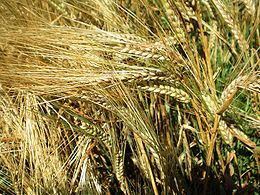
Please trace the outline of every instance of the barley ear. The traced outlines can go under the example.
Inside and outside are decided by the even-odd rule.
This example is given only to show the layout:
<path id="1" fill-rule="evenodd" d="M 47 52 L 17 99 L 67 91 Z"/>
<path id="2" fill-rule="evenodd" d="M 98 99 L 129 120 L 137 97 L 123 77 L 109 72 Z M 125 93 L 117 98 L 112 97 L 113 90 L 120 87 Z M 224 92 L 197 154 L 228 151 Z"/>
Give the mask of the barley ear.
<path id="1" fill-rule="evenodd" d="M 233 136 L 230 129 L 227 125 L 225 121 L 221 120 L 219 123 L 219 127 L 218 129 L 221 136 L 224 142 L 229 145 L 232 146 L 233 142 Z"/>
<path id="2" fill-rule="evenodd" d="M 142 90 L 151 92 L 156 93 L 168 95 L 174 98 L 178 101 L 184 103 L 188 103 L 190 102 L 190 98 L 188 94 L 184 91 L 180 89 L 165 85 L 159 85 L 161 86 L 155 85 L 153 86 L 138 86 L 139 89 L 143 89 Z"/>
<path id="3" fill-rule="evenodd" d="M 120 189 L 125 193 L 123 194 L 128 194 L 127 191 L 127 185 L 126 180 L 124 176 L 124 156 L 122 151 L 118 151 L 118 152 L 115 156 L 115 171 L 116 177 L 118 180 L 120 185 Z"/>
<path id="4" fill-rule="evenodd" d="M 234 97 L 238 91 L 239 87 L 245 84 L 248 78 L 247 76 L 239 76 L 231 82 L 226 89 L 222 92 L 221 99 L 222 104 L 221 105 L 217 112 L 217 114 L 221 114 L 221 113 L 225 112 L 225 110 L 229 107 L 232 102 Z"/>

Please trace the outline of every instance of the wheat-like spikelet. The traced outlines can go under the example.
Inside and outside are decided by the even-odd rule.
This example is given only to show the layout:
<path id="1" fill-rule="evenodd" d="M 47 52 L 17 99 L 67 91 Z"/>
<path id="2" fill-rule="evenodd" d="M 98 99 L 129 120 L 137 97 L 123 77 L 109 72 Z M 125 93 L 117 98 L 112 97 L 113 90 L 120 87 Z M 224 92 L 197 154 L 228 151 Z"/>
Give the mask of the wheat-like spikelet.
<path id="1" fill-rule="evenodd" d="M 164 3 L 164 7 L 166 11 L 166 14 L 169 20 L 169 21 L 173 28 L 175 33 L 175 36 L 177 36 L 177 39 L 182 43 L 186 42 L 185 41 L 185 35 L 181 25 L 180 21 L 178 17 L 175 13 L 174 11 L 168 2 L 165 0 Z"/>
<path id="2" fill-rule="evenodd" d="M 86 130 L 83 132 L 97 138 L 102 141 L 105 145 L 106 147 L 107 145 L 108 149 L 111 149 L 112 144 L 111 143 L 111 139 L 108 135 L 102 128 L 94 127 L 90 125 L 89 125 L 86 123 L 81 121 L 81 124 L 79 124 L 79 127 L 84 130 Z M 78 119 L 75 117 L 74 116 L 75 121 L 75 125 Z M 103 126 L 106 125 L 105 123 Z"/>
<path id="3" fill-rule="evenodd" d="M 177 1 L 176 4 L 177 8 L 178 7 L 182 17 L 186 20 L 185 27 L 186 25 L 187 32 L 190 32 L 194 30 L 194 26 L 193 25 L 192 20 L 197 20 L 197 18 L 194 10 L 198 9 L 197 8 L 197 2 L 193 0 L 184 0 L 183 2 L 183 6 L 181 6 L 181 1 Z"/>
<path id="4" fill-rule="evenodd" d="M 84 36 L 89 39 L 95 40 L 99 42 L 105 43 L 113 45 L 114 44 L 139 44 L 147 42 L 147 40 L 143 38 L 133 34 L 125 34 L 113 32 L 111 32 L 99 29 L 93 29 L 95 30 L 91 30 L 86 34 Z"/>
<path id="5" fill-rule="evenodd" d="M 133 34 L 118 34 L 117 37 L 126 42 L 138 43 L 142 43 L 148 41 L 144 38 Z"/>
<path id="6" fill-rule="evenodd" d="M 96 34 L 91 33 L 85 36 L 87 37 L 87 38 L 95 40 L 100 43 L 104 44 L 104 47 L 110 48 L 122 54 L 129 54 L 134 56 L 137 57 L 145 59 L 151 59 L 163 61 L 167 59 L 166 53 L 165 52 L 166 48 L 164 44 L 160 41 L 159 41 L 152 43 L 141 37 L 129 34 L 119 34 L 111 32 L 101 31 L 97 31 L 100 33 Z"/>
<path id="7" fill-rule="evenodd" d="M 218 22 L 214 21 L 212 23 L 212 28 L 213 30 L 211 34 L 210 33 L 209 46 L 211 48 L 215 48 L 217 40 L 217 37 L 215 33 L 214 32 L 214 31 L 218 32 L 217 31 L 218 26 L 217 28 L 217 23 Z"/>
<path id="8" fill-rule="evenodd" d="M 192 0 L 186 0 L 182 1 L 175 1 L 175 5 L 178 10 L 181 14 L 181 18 L 182 16 L 186 21 L 190 22 L 191 18 L 196 19 L 195 13 L 193 9 L 196 7 L 196 2 Z"/>
<path id="9" fill-rule="evenodd" d="M 245 89 L 247 89 L 255 92 L 260 93 L 260 78 L 257 79 L 249 84 Z"/>
<path id="10" fill-rule="evenodd" d="M 160 53 L 162 52 L 157 49 L 159 49 L 161 50 L 161 47 L 158 47 L 156 44 L 151 47 L 152 46 L 147 46 L 143 44 L 141 45 L 128 45 L 124 47 L 119 50 L 119 53 L 128 54 L 144 59 L 150 59 L 162 61 L 169 60 L 167 56 L 165 54 L 163 55 Z"/>
<path id="11" fill-rule="evenodd" d="M 237 92 L 240 86 L 244 86 L 247 80 L 248 80 L 248 76 L 238 76 L 237 78 L 232 81 L 222 93 L 221 95 L 221 99 L 220 99 L 222 104 L 220 108 L 217 112 L 218 114 L 223 113 L 229 106 L 233 100 L 233 99 Z"/>
<path id="12" fill-rule="evenodd" d="M 170 86 L 164 85 L 158 85 L 160 86 L 155 85 L 153 86 L 138 86 L 138 88 L 143 90 L 148 91 L 155 93 L 163 94 L 168 95 L 175 98 L 176 100 L 184 103 L 188 103 L 190 102 L 190 98 L 188 94 L 184 91 L 180 89 L 175 88 Z"/>
<path id="13" fill-rule="evenodd" d="M 252 105 L 253 109 L 258 116 L 260 116 L 260 88 L 258 93 L 253 92 L 251 96 L 252 96 Z M 259 118 L 260 120 L 260 117 L 258 117 Z"/>
<path id="14" fill-rule="evenodd" d="M 241 3 L 245 6 L 246 10 L 250 15 L 254 17 L 256 8 L 256 5 L 253 0 L 236 0 L 236 2 Z"/>
<path id="15" fill-rule="evenodd" d="M 157 180 L 161 182 L 162 181 L 164 181 L 165 177 L 165 175 L 163 171 L 161 160 L 161 159 L 157 152 L 151 147 L 149 147 L 149 149 L 151 153 L 153 158 L 154 158 L 155 162 L 155 163 L 157 167 L 160 171 L 160 179 L 156 178 Z"/>
<path id="16" fill-rule="evenodd" d="M 246 86 L 239 86 L 245 90 L 249 90 L 250 92 L 252 103 L 252 107 L 256 114 L 259 115 L 260 111 L 259 109 L 260 107 L 259 100 L 260 102 L 260 78 L 256 78 L 251 81 L 251 83 Z"/>
<path id="17" fill-rule="evenodd" d="M 209 12 L 211 16 L 214 16 L 214 14 L 211 6 L 210 5 L 209 0 L 201 0 L 201 5 L 203 9 L 204 7 L 207 11 L 208 12 Z"/>
<path id="18" fill-rule="evenodd" d="M 196 10 L 197 2 L 194 0 L 186 0 L 182 1 L 184 2 L 184 8 L 187 16 L 188 16 L 190 22 L 190 19 L 195 19 L 196 21 L 196 15 L 194 10 Z M 182 13 L 185 11 L 181 11 L 183 16 L 184 15 L 186 14 Z M 178 3 L 181 1 L 178 1 L 177 4 L 178 7 Z"/>
<path id="19" fill-rule="evenodd" d="M 242 49 L 248 48 L 248 45 L 244 37 L 241 33 L 241 30 L 240 30 L 238 25 L 235 23 L 230 14 L 226 9 L 225 5 L 219 0 L 210 1 L 210 2 L 214 2 L 214 5 L 217 9 L 223 19 L 227 25 L 230 29 L 234 37 L 237 41 L 241 50 Z"/>
<path id="20" fill-rule="evenodd" d="M 239 86 L 243 86 L 243 85 L 248 78 L 247 76 L 238 76 L 237 78 L 232 81 L 222 93 L 221 96 L 221 101 L 224 102 L 228 100 L 229 98 L 230 100 L 230 96 L 236 91 Z"/>
<path id="21" fill-rule="evenodd" d="M 233 142 L 233 135 L 231 134 L 230 129 L 227 125 L 225 121 L 221 120 L 219 123 L 219 125 L 218 129 L 221 136 L 224 142 L 229 145 L 232 146 Z"/>
<path id="22" fill-rule="evenodd" d="M 119 181 L 121 190 L 126 194 L 126 186 L 124 174 L 124 157 L 122 151 L 120 150 L 115 156 L 115 171 L 116 177 L 118 180 Z"/>
<path id="23" fill-rule="evenodd" d="M 62 14 L 67 17 L 68 17 L 70 16 L 66 9 L 65 3 L 61 1 L 56 2 L 52 0 L 48 0 L 48 1 L 50 4 L 52 6 Z"/>
<path id="24" fill-rule="evenodd" d="M 94 93 L 90 91 L 81 91 L 79 95 L 79 98 L 83 101 L 88 101 L 100 106 L 108 110 L 113 110 L 112 106 L 110 105 L 104 97 L 105 96 L 99 95 L 101 94 Z"/>
<path id="25" fill-rule="evenodd" d="M 230 129 L 231 134 L 239 140 L 248 147 L 252 149 L 255 149 L 256 147 L 256 143 L 251 140 L 245 133 L 238 129 L 239 128 L 234 127 L 234 125 L 232 125 L 231 124 Z"/>
<path id="26" fill-rule="evenodd" d="M 109 149 L 111 149 L 111 139 L 110 137 L 102 127 L 103 126 L 100 126 L 93 124 L 86 119 L 82 114 L 78 113 L 77 108 L 74 108 L 68 105 L 68 103 L 66 103 L 63 105 L 64 113 L 63 111 L 64 117 L 64 118 L 62 116 L 61 120 L 63 120 L 63 124 L 66 126 L 74 128 L 79 131 L 89 136 L 91 136 L 97 139 L 103 143 Z"/>
<path id="27" fill-rule="evenodd" d="M 119 52 L 119 54 L 128 54 L 139 58 L 146 59 L 150 59 L 162 61 L 169 60 L 169 58 L 167 55 L 167 47 L 169 47 L 175 44 L 176 44 L 176 42 L 175 38 L 170 36 L 166 38 L 162 41 L 162 40 L 152 42 L 145 39 L 144 38 L 129 34 L 117 34 L 115 33 L 102 31 L 102 33 L 95 35 L 90 34 L 89 33 L 88 38 L 92 38 L 100 42 L 104 43 L 107 47 Z"/>
<path id="28" fill-rule="evenodd" d="M 177 78 L 176 80 L 174 76 L 166 76 L 166 75 L 159 72 L 157 73 L 153 73 L 151 72 L 147 74 L 142 74 L 142 76 L 133 78 L 131 79 L 129 79 L 125 80 L 129 83 L 140 83 L 145 81 L 147 82 L 151 81 L 166 82 L 171 83 L 171 84 L 179 82 L 177 80 Z"/>
<path id="29" fill-rule="evenodd" d="M 216 105 L 215 101 L 213 101 L 212 97 L 209 95 L 203 95 L 202 97 L 206 104 L 211 114 L 215 114 L 217 109 L 217 105 Z"/>

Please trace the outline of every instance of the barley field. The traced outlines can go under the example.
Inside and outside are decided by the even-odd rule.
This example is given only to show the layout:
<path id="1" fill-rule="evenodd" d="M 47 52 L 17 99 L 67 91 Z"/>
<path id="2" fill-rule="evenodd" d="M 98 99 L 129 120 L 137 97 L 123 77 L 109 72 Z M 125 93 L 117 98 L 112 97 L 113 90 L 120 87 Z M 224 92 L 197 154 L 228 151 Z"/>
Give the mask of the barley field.
<path id="1" fill-rule="evenodd" d="M 260 0 L 9 0 L 0 0 L 0 194 L 26 194 L 30 195 L 47 194 L 104 194 L 108 195 L 121 194 L 156 194 L 258 194 L 260 169 L 260 46 Z"/>

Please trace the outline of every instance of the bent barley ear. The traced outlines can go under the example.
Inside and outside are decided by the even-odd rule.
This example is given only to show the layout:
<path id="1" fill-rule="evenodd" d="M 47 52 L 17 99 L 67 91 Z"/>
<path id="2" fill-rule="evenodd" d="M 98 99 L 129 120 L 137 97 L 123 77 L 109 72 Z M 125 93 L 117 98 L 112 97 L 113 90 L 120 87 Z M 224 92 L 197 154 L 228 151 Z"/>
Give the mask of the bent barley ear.
<path id="1" fill-rule="evenodd" d="M 221 96 L 221 100 L 222 104 L 220 108 L 217 112 L 217 114 L 220 114 L 224 112 L 229 106 L 232 103 L 233 99 L 237 92 L 240 86 L 246 85 L 245 84 L 248 79 L 248 77 L 246 76 L 239 76 L 230 83 L 226 89 L 222 92 Z"/>

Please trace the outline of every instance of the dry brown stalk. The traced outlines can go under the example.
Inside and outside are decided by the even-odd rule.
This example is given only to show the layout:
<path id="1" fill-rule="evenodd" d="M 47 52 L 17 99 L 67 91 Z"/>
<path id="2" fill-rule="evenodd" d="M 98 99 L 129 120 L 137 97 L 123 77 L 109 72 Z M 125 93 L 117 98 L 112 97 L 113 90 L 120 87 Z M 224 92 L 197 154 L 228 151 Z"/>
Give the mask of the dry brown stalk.
<path id="1" fill-rule="evenodd" d="M 208 151 L 206 159 L 206 163 L 208 167 L 210 167 L 212 159 L 213 153 L 214 148 L 217 136 L 217 129 L 219 125 L 220 117 L 220 116 L 216 114 L 215 117 L 214 121 L 214 125 L 212 129 L 211 130 L 212 134 L 210 139 Z"/>
<path id="2" fill-rule="evenodd" d="M 152 184 L 153 190 L 155 195 L 159 195 L 155 180 L 152 169 L 151 168 L 151 164 L 150 166 L 149 160 L 147 156 L 146 151 L 143 144 L 142 139 L 135 133 L 134 132 L 134 136 L 137 142 L 139 148 L 141 152 L 143 160 L 145 161 L 145 165 L 146 169 L 148 172 L 150 180 Z"/>
<path id="3" fill-rule="evenodd" d="M 201 17 L 198 17 L 198 23 L 200 30 L 201 36 L 203 47 L 203 48 L 205 55 L 205 62 L 203 63 L 205 71 L 205 78 L 209 77 L 208 78 L 208 82 L 210 87 L 210 89 L 212 96 L 212 98 L 215 102 L 216 100 L 216 92 L 215 83 L 213 77 L 213 71 L 211 63 L 210 55 L 210 51 L 208 43 L 208 38 L 205 36 L 204 31 L 202 25 Z"/>
<path id="4" fill-rule="evenodd" d="M 195 113 L 196 119 L 198 122 L 199 129 L 201 138 L 203 142 L 203 145 L 206 146 L 207 146 L 210 140 L 209 139 L 207 132 L 206 133 L 203 127 L 203 118 L 204 118 L 201 111 L 199 110 L 198 105 L 199 103 L 194 101 L 192 98 L 191 101 L 192 104 L 195 109 Z"/>

